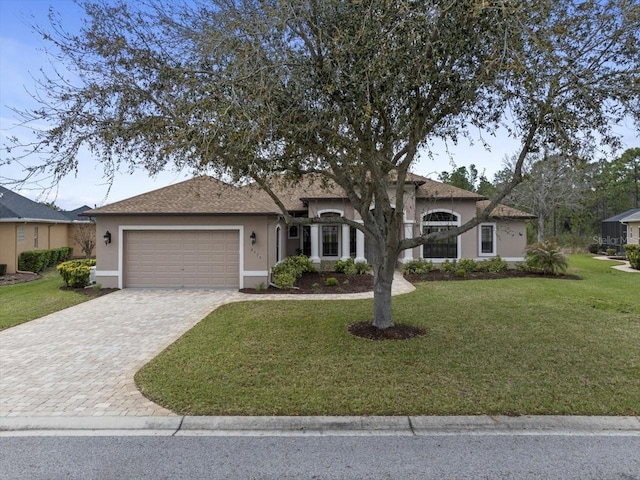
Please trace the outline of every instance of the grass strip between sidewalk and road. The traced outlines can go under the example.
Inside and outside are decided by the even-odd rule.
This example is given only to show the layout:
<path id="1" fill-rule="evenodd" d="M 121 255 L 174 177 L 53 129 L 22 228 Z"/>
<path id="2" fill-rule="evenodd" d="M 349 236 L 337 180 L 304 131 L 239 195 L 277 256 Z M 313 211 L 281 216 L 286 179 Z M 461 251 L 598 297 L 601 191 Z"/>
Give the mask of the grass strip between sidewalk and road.
<path id="1" fill-rule="evenodd" d="M 570 258 L 570 273 L 581 276 L 581 280 L 530 278 L 421 283 L 413 293 L 393 298 L 394 321 L 419 326 L 429 331 L 426 336 L 400 341 L 369 341 L 349 335 L 347 325 L 371 318 L 372 301 L 256 301 L 227 305 L 216 310 L 136 374 L 137 385 L 149 399 L 182 415 L 525 415 L 640 415 L 640 276 L 611 269 L 612 262 L 600 262 L 579 254 Z"/>

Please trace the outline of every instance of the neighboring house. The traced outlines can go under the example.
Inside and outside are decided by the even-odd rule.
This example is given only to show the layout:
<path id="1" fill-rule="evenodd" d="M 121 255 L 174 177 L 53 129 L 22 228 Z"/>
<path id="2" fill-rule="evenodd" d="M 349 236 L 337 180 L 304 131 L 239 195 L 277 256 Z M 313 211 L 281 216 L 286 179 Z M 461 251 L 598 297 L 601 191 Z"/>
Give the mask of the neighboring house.
<path id="1" fill-rule="evenodd" d="M 0 185 L 0 264 L 7 264 L 7 274 L 15 273 L 18 267 L 18 256 L 24 251 L 49 249 L 70 246 L 74 248 L 74 256 L 83 256 L 79 246 L 74 243 L 72 233 L 75 224 L 89 222 L 88 217 L 78 217 L 79 210 L 86 211 L 90 207 L 83 207 L 72 212 L 60 212 L 22 196 Z"/>
<path id="2" fill-rule="evenodd" d="M 604 220 L 601 225 L 602 241 L 602 246 L 603 250 L 611 249 L 615 249 L 618 254 L 624 254 L 623 246 L 628 243 L 632 243 L 636 244 L 640 243 L 639 238 L 640 234 L 639 230 L 640 226 L 640 208 L 638 209 L 632 209 Z"/>
<path id="3" fill-rule="evenodd" d="M 96 219 L 98 241 L 96 281 L 105 287 L 184 287 L 245 288 L 268 282 L 271 267 L 288 256 L 304 252 L 315 264 L 351 257 L 358 261 L 367 259 L 367 250 L 364 235 L 360 230 L 341 224 L 285 225 L 274 202 L 254 185 L 235 187 L 209 177 L 197 177 L 187 181 L 85 212 Z M 491 220 L 457 237 L 404 251 L 398 261 L 404 262 L 417 258 L 427 258 L 439 263 L 447 259 L 471 258 L 484 259 L 500 255 L 509 262 L 523 261 L 526 247 L 526 220 L 534 216 L 502 205 L 493 211 Z M 476 216 L 487 200 L 480 195 L 413 174 L 405 184 L 404 235 L 413 237 L 421 232 L 433 232 L 461 225 Z M 344 193 L 337 185 L 307 180 L 303 185 L 292 186 L 282 185 L 277 193 L 291 215 L 307 217 L 343 217 L 360 220 Z"/>

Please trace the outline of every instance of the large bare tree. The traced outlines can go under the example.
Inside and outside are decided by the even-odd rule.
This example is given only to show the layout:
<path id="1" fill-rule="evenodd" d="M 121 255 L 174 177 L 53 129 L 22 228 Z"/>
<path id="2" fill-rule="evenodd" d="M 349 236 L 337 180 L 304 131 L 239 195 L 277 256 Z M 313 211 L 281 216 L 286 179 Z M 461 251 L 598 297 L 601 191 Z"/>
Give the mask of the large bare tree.
<path id="1" fill-rule="evenodd" d="M 138 2 L 85 2 L 86 26 L 78 34 L 68 34 L 54 16 L 51 29 L 41 29 L 53 53 L 70 70 L 41 79 L 40 109 L 20 113 L 25 121 L 46 122 L 52 127 L 41 132 L 31 150 L 47 160 L 38 168 L 63 176 L 77 168 L 77 152 L 85 144 L 104 164 L 107 177 L 120 166 L 145 168 L 152 173 L 174 165 L 258 183 L 281 208 L 287 222 L 323 222 L 319 219 L 291 218 L 271 188 L 273 177 L 296 181 L 316 173 L 342 187 L 364 222 L 338 219 L 363 231 L 369 243 L 375 283 L 373 324 L 380 328 L 392 327 L 391 286 L 398 253 L 446 235 L 457 235 L 476 226 L 521 179 L 522 162 L 531 150 L 547 144 L 568 155 L 597 140 L 615 144 L 612 126 L 627 115 L 640 119 L 638 95 L 640 11 L 637 0 L 538 0 L 530 2 L 503 0 L 363 0 L 223 0 L 178 2 L 151 0 Z M 404 200 L 402 187 L 419 150 L 435 139 L 456 140 L 479 128 L 491 132 L 502 126 L 521 141 L 511 180 L 478 218 L 448 232 L 401 239 Z"/>

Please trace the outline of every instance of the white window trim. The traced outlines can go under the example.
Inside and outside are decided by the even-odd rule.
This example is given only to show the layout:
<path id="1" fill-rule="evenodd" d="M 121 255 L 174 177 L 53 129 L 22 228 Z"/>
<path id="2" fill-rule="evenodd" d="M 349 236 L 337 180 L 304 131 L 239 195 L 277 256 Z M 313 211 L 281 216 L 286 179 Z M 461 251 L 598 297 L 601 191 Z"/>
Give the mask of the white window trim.
<path id="1" fill-rule="evenodd" d="M 319 224 L 318 234 L 319 234 L 318 244 L 319 256 L 321 260 L 326 260 L 331 261 L 340 259 L 342 254 L 342 234 L 341 223 L 337 223 L 335 224 Z M 337 255 L 333 256 L 327 256 L 323 255 L 324 250 L 323 239 L 322 226 L 338 226 L 337 238 L 338 246 L 338 251 Z M 339 217 L 344 217 L 344 211 L 337 209 L 322 209 L 317 211 L 317 216 L 320 217 L 324 214 L 329 213 L 335 213 L 341 216 Z"/>
<path id="2" fill-rule="evenodd" d="M 420 231 L 422 235 L 425 226 L 452 226 L 459 227 L 461 224 L 461 214 L 451 209 L 441 208 L 437 208 L 428 210 L 420 214 Z M 448 213 L 456 216 L 457 222 L 439 221 L 428 222 L 423 220 L 426 215 L 432 214 L 433 213 Z M 453 260 L 449 258 L 428 258 L 424 257 L 424 245 L 421 245 L 420 250 L 420 258 L 429 260 L 435 263 L 442 263 L 448 260 Z M 456 236 L 457 246 L 457 254 L 456 259 L 460 259 L 462 247 L 461 240 L 461 235 Z"/>
<path id="3" fill-rule="evenodd" d="M 478 225 L 478 257 L 495 257 L 497 254 L 497 223 L 482 223 Z M 491 253 L 482 253 L 482 227 L 491 225 L 493 233 L 492 244 L 493 248 Z"/>

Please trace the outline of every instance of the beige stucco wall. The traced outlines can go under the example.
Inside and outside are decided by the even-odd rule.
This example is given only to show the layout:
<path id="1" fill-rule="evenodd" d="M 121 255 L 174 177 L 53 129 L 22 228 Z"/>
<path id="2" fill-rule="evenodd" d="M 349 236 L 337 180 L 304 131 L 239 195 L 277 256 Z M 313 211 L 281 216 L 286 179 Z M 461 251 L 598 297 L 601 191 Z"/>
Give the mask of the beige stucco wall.
<path id="1" fill-rule="evenodd" d="M 512 261 L 519 261 L 525 257 L 527 244 L 526 225 L 524 221 L 506 220 L 495 221 L 497 225 L 496 239 L 497 243 L 497 253 L 505 259 L 518 259 Z"/>
<path id="2" fill-rule="evenodd" d="M 627 244 L 640 244 L 640 222 L 627 222 Z"/>
<path id="3" fill-rule="evenodd" d="M 97 239 L 96 256 L 97 260 L 96 271 L 96 281 L 104 287 L 117 288 L 119 275 L 123 274 L 119 269 L 120 237 L 121 231 L 120 227 L 149 226 L 171 227 L 206 226 L 217 227 L 221 226 L 242 227 L 241 239 L 243 247 L 243 261 L 240 268 L 243 279 L 244 287 L 253 287 L 259 283 L 268 281 L 267 271 L 275 262 L 275 228 L 278 223 L 276 216 L 99 216 L 96 221 L 96 233 Z M 112 242 L 106 246 L 103 238 L 107 230 L 111 233 Z M 256 243 L 252 245 L 249 236 L 253 230 L 256 234 Z M 281 222 L 284 238 L 286 238 L 286 230 Z"/>
<path id="4" fill-rule="evenodd" d="M 7 273 L 15 273 L 18 266 L 17 263 L 19 255 L 24 251 L 43 250 L 62 247 L 68 245 L 68 224 L 53 224 L 40 222 L 34 223 L 12 222 L 10 223 L 0 223 L 0 263 L 7 264 Z M 17 232 L 21 229 L 24 233 L 22 241 L 18 240 L 19 236 Z M 38 240 L 36 246 L 35 239 L 36 227 L 38 232 Z"/>
<path id="5" fill-rule="evenodd" d="M 94 223 L 87 223 L 83 224 L 75 223 L 70 225 L 69 224 L 67 240 L 67 244 L 73 248 L 72 256 L 75 258 L 83 258 L 86 256 L 82 249 L 82 246 L 74 239 L 75 232 L 81 228 L 87 228 L 81 225 L 86 225 L 94 230 L 94 233 L 96 227 Z M 94 248 L 91 253 L 90 257 L 95 257 L 96 249 Z M 100 239 L 101 241 L 102 238 L 96 238 L 96 245 Z"/>

